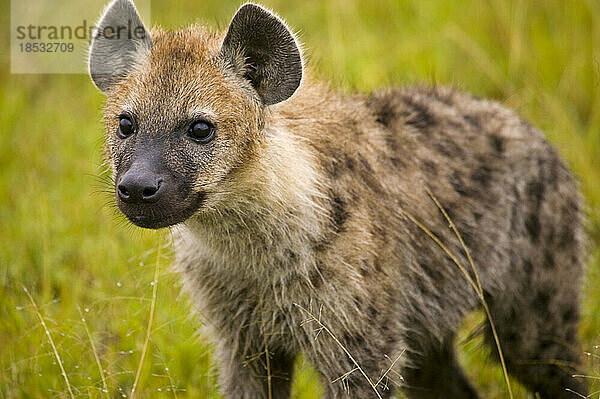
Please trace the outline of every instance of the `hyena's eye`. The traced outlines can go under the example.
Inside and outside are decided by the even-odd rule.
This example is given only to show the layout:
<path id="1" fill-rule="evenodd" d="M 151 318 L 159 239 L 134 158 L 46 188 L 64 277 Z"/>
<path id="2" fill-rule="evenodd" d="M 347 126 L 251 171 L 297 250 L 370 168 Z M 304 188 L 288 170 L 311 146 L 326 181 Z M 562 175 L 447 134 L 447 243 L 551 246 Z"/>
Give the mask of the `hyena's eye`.
<path id="1" fill-rule="evenodd" d="M 190 126 L 188 130 L 188 137 L 195 142 L 202 144 L 208 143 L 214 138 L 216 129 L 214 125 L 210 122 L 202 119 L 194 121 Z"/>
<path id="2" fill-rule="evenodd" d="M 126 115 L 122 115 L 118 117 L 120 118 L 118 132 L 117 130 L 117 135 L 122 139 L 124 139 L 128 137 L 132 134 L 133 134 L 135 129 L 132 121 L 130 117 Z"/>

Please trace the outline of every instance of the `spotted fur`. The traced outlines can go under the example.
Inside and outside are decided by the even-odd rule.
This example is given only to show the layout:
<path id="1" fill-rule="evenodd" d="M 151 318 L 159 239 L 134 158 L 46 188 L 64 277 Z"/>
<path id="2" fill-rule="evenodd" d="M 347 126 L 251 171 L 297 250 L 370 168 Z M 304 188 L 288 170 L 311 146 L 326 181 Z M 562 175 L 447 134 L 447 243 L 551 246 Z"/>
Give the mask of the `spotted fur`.
<path id="1" fill-rule="evenodd" d="M 474 398 L 478 396 L 456 363 L 452 342 L 464 316 L 481 305 L 476 293 L 450 258 L 402 210 L 424 223 L 464 264 L 468 263 L 460 244 L 426 190 L 430 190 L 450 214 L 473 257 L 500 338 L 509 372 L 542 398 L 571 397 L 566 388 L 585 394 L 585 387 L 570 375 L 581 371 L 577 345 L 578 299 L 583 260 L 581 200 L 574 177 L 541 132 L 501 105 L 444 87 L 418 87 L 382 90 L 369 94 L 342 95 L 312 78 L 305 68 L 302 83 L 291 98 L 274 104 L 235 71 L 219 54 L 226 34 L 195 25 L 178 31 L 151 30 L 152 49 L 127 75 L 109 89 L 105 111 L 108 136 L 106 154 L 117 177 L 143 145 L 157 150 L 160 161 L 181 172 L 193 192 L 202 194 L 201 203 L 184 222 L 172 227 L 177 264 L 183 283 L 214 342 L 221 392 L 228 398 L 289 398 L 294 360 L 301 351 L 320 374 L 327 398 L 347 397 L 389 397 L 400 388 L 411 398 Z M 196 158 L 182 159 L 168 136 L 182 116 L 200 110 L 214 119 L 218 137 L 208 150 L 197 150 L 202 162 L 192 168 Z M 116 116 L 125 108 L 134 112 L 140 125 L 136 143 L 127 146 L 115 138 Z M 378 385 L 374 389 L 356 368 L 356 363 Z M 492 353 L 496 347 L 487 333 Z M 390 368 L 386 378 L 378 379 Z"/>

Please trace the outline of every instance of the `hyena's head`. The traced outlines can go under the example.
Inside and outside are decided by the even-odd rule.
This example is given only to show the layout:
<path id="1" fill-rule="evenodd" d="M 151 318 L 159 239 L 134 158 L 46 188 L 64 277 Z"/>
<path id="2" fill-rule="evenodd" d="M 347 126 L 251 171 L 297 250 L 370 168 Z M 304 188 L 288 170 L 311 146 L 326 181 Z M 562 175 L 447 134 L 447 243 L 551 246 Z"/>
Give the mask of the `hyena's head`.
<path id="1" fill-rule="evenodd" d="M 302 76 L 302 62 L 299 48 L 293 35 L 279 18 L 257 5 L 246 4 L 238 10 L 225 34 L 214 33 L 202 27 L 194 26 L 177 32 L 166 32 L 159 29 L 147 30 L 131 0 L 115 0 L 107 8 L 99 23 L 90 47 L 89 66 L 90 74 L 97 87 L 107 95 L 105 118 L 107 136 L 105 153 L 113 172 L 117 206 L 133 224 L 148 228 L 160 228 L 180 223 L 191 217 L 213 201 L 227 201 L 225 184 L 235 178 L 236 172 L 259 151 L 268 107 L 289 98 L 299 86 Z"/>

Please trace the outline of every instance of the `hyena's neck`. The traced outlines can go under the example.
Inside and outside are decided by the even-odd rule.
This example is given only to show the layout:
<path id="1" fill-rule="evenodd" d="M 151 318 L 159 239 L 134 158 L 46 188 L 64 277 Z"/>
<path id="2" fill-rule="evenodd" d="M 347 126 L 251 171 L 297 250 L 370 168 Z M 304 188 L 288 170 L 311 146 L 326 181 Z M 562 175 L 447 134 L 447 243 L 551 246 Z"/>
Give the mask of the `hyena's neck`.
<path id="1" fill-rule="evenodd" d="M 265 130 L 264 142 L 257 157 L 248 165 L 242 168 L 231 184 L 227 202 L 222 202 L 185 224 L 183 232 L 202 258 L 209 261 L 213 267 L 224 267 L 261 278 L 288 275 L 291 271 L 309 274 L 314 265 L 313 249 L 323 235 L 327 225 L 327 210 L 323 208 L 325 188 L 321 186 L 321 171 L 308 143 L 298 136 L 282 127 L 273 124 Z"/>

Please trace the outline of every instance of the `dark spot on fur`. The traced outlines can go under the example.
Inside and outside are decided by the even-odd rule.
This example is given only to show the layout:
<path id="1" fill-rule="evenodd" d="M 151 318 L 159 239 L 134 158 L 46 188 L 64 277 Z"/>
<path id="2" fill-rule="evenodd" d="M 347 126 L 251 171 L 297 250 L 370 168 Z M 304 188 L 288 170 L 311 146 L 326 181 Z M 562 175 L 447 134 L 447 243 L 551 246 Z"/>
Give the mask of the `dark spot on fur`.
<path id="1" fill-rule="evenodd" d="M 353 171 L 355 166 L 355 162 L 353 158 L 348 155 L 341 150 L 337 150 L 333 150 L 332 149 L 328 155 L 329 162 L 328 160 L 324 165 L 325 169 L 331 177 L 334 180 L 338 178 L 349 171 Z"/>
<path id="2" fill-rule="evenodd" d="M 370 268 L 367 262 L 366 261 L 362 261 L 359 268 L 359 273 L 360 273 L 362 277 L 368 277 L 370 274 Z"/>
<path id="3" fill-rule="evenodd" d="M 391 157 L 390 159 L 393 166 L 397 168 L 404 168 L 406 167 L 406 163 L 405 162 L 402 158 L 396 157 Z"/>
<path id="4" fill-rule="evenodd" d="M 365 170 L 372 171 L 371 165 L 370 164 L 364 157 L 359 155 L 359 161 Z"/>
<path id="5" fill-rule="evenodd" d="M 310 272 L 309 277 L 311 284 L 315 289 L 319 289 L 322 286 L 323 282 L 323 277 L 319 271 L 320 270 L 315 269 Z"/>
<path id="6" fill-rule="evenodd" d="M 488 188 L 490 183 L 491 177 L 491 170 L 489 166 L 483 163 L 481 163 L 477 169 L 472 173 L 471 178 L 479 187 L 483 189 Z"/>
<path id="7" fill-rule="evenodd" d="M 373 321 L 379 314 L 379 313 L 377 309 L 372 305 L 369 305 L 367 311 L 369 316 Z"/>
<path id="8" fill-rule="evenodd" d="M 353 171 L 355 166 L 355 164 L 353 159 L 349 157 L 346 157 L 346 168 L 347 166 L 348 170 Z"/>
<path id="9" fill-rule="evenodd" d="M 552 247 L 556 245 L 555 239 L 556 241 L 555 227 L 553 224 L 549 224 L 546 228 L 546 233 L 544 239 L 547 244 L 548 245 Z"/>
<path id="10" fill-rule="evenodd" d="M 559 177 L 561 173 L 561 163 L 556 151 L 552 146 L 547 143 L 544 143 L 548 153 L 548 158 L 542 158 L 538 160 L 538 165 L 540 173 L 543 178 L 542 180 L 549 186 L 556 190 L 558 183 Z"/>
<path id="11" fill-rule="evenodd" d="M 555 264 L 554 254 L 549 250 L 546 250 L 544 253 L 544 267 L 548 269 L 554 269 L 556 265 Z"/>
<path id="12" fill-rule="evenodd" d="M 490 137 L 490 141 L 492 149 L 496 152 L 499 153 L 503 153 L 505 149 L 504 146 L 505 146 L 504 139 L 498 136 L 494 135 Z"/>
<path id="13" fill-rule="evenodd" d="M 572 220 L 563 221 L 564 225 L 560 232 L 558 240 L 558 248 L 563 249 L 573 246 L 575 243 L 575 232 L 572 223 L 576 220 L 575 215 Z"/>
<path id="14" fill-rule="evenodd" d="M 477 222 L 481 221 L 481 220 L 483 216 L 480 212 L 475 212 L 473 213 L 475 221 Z"/>
<path id="15" fill-rule="evenodd" d="M 429 228 L 432 234 L 439 238 L 443 238 L 445 235 L 444 233 L 448 230 L 444 229 L 440 231 L 439 229 L 438 231 L 438 226 L 437 226 Z"/>
<path id="16" fill-rule="evenodd" d="M 392 154 L 396 154 L 399 152 L 398 149 L 398 144 L 396 138 L 396 136 L 392 133 L 394 132 L 389 132 L 384 135 L 384 138 L 387 146 Z"/>
<path id="17" fill-rule="evenodd" d="M 478 241 L 475 236 L 471 230 L 471 229 L 466 226 L 462 227 L 463 228 L 458 227 L 460 235 L 461 235 L 466 246 L 469 251 L 473 251 L 476 247 L 476 245 Z"/>
<path id="18" fill-rule="evenodd" d="M 514 184 L 512 188 L 514 201 L 512 203 L 510 221 L 510 226 L 512 233 L 521 232 L 521 215 L 520 211 L 521 207 L 521 196 L 517 187 Z"/>
<path id="19" fill-rule="evenodd" d="M 389 127 L 392 121 L 397 118 L 397 116 L 394 108 L 392 102 L 394 98 L 393 96 L 379 97 L 372 96 L 366 101 L 367 106 L 373 110 L 376 122 L 386 127 Z"/>
<path id="20" fill-rule="evenodd" d="M 332 155 L 331 158 L 323 163 L 323 166 L 328 175 L 334 180 L 338 178 L 342 170 L 340 166 L 340 162 L 335 158 Z"/>
<path id="21" fill-rule="evenodd" d="M 436 268 L 436 263 L 431 264 L 427 262 L 420 261 L 419 264 L 420 269 L 424 271 L 434 282 L 438 282 L 443 279 L 443 274 L 441 273 L 439 265 L 438 264 Z"/>
<path id="22" fill-rule="evenodd" d="M 566 329 L 566 331 L 565 338 L 567 342 L 576 342 L 577 340 L 577 330 L 576 326 L 577 326 L 578 319 L 576 316 L 576 320 L 571 321 L 572 324 Z M 565 321 L 569 322 L 566 320 L 565 320 Z"/>
<path id="23" fill-rule="evenodd" d="M 540 339 L 539 347 L 539 351 L 542 353 L 546 353 L 556 346 L 555 342 L 551 340 L 547 339 Z"/>
<path id="24" fill-rule="evenodd" d="M 462 182 L 460 175 L 456 172 L 450 176 L 449 180 L 452 186 L 457 193 L 461 196 L 468 196 L 468 191 Z"/>
<path id="25" fill-rule="evenodd" d="M 426 280 L 429 280 L 427 279 L 421 278 L 417 278 L 413 280 L 413 284 L 417 291 L 425 297 L 429 297 L 430 294 L 431 296 L 430 284 L 426 284 Z"/>
<path id="26" fill-rule="evenodd" d="M 474 115 L 464 115 L 463 118 L 466 122 L 474 128 L 478 130 L 481 130 L 481 125 L 479 119 L 479 117 Z"/>
<path id="27" fill-rule="evenodd" d="M 377 273 L 383 272 L 382 271 L 382 265 L 381 267 L 382 262 L 379 256 L 378 256 L 374 259 L 373 266 L 374 268 Z"/>
<path id="28" fill-rule="evenodd" d="M 381 263 L 376 261 L 374 264 L 375 270 L 377 272 L 382 272 L 382 270 Z"/>
<path id="29" fill-rule="evenodd" d="M 539 218 L 537 214 L 531 213 L 527 218 L 525 222 L 525 226 L 527 230 L 527 231 L 534 241 L 536 241 L 539 239 L 540 235 L 541 228 Z"/>
<path id="30" fill-rule="evenodd" d="M 319 237 L 321 239 L 317 240 L 313 240 L 313 247 L 316 252 L 321 252 L 325 250 L 330 247 L 333 238 L 330 234 L 326 234 Z"/>
<path id="31" fill-rule="evenodd" d="M 458 144 L 452 141 L 448 140 L 440 140 L 438 137 L 437 140 L 432 143 L 432 146 L 441 154 L 447 157 L 452 158 L 459 157 L 463 155 L 463 151 Z"/>
<path id="32" fill-rule="evenodd" d="M 552 165 L 547 178 L 548 182 L 553 188 L 557 188 L 562 165 L 558 157 L 554 158 L 553 159 Z M 552 149 L 554 151 L 555 151 L 553 147 Z"/>
<path id="33" fill-rule="evenodd" d="M 290 260 L 294 262 L 298 260 L 299 257 L 297 253 L 294 251 L 287 249 L 286 248 L 285 253 L 286 257 Z"/>
<path id="34" fill-rule="evenodd" d="M 536 208 L 540 206 L 544 193 L 545 189 L 544 184 L 538 181 L 533 181 L 528 183 L 526 189 L 528 198 L 532 199 Z"/>
<path id="35" fill-rule="evenodd" d="M 518 208 L 517 203 L 513 203 L 512 205 L 511 214 L 511 218 L 510 222 L 511 226 L 511 230 L 512 232 L 516 232 L 520 230 L 519 228 L 520 226 L 520 220 Z"/>
<path id="36" fill-rule="evenodd" d="M 541 311 L 547 311 L 549 308 L 550 301 L 550 297 L 551 293 L 544 290 L 542 290 L 535 296 L 533 305 L 536 310 Z"/>
<path id="37" fill-rule="evenodd" d="M 437 173 L 437 168 L 434 162 L 433 162 L 429 160 L 424 160 L 422 164 L 422 168 L 427 174 L 432 175 L 436 175 Z"/>
<path id="38" fill-rule="evenodd" d="M 578 320 L 578 310 L 574 307 L 570 307 L 564 312 L 563 317 L 563 321 L 566 323 L 576 323 Z"/>
<path id="39" fill-rule="evenodd" d="M 505 334 L 504 339 L 504 341 L 508 343 L 511 342 L 511 343 L 518 342 L 519 338 L 519 334 L 515 333 L 517 332 L 513 330 L 509 330 L 509 332 Z"/>
<path id="40" fill-rule="evenodd" d="M 530 260 L 525 260 L 523 264 L 523 268 L 527 276 L 531 274 L 533 270 L 533 266 Z"/>
<path id="41" fill-rule="evenodd" d="M 446 208 L 445 209 L 445 210 L 450 220 L 451 220 L 454 222 L 456 219 L 456 215 L 454 210 L 457 209 L 455 206 L 450 206 Z M 440 216 L 442 217 L 444 222 L 446 222 L 446 219 L 440 211 Z"/>
<path id="42" fill-rule="evenodd" d="M 350 346 L 354 347 L 359 348 L 363 350 L 367 349 L 367 347 L 363 345 L 365 344 L 365 340 L 363 336 L 359 334 L 351 334 L 347 332 L 346 331 L 343 335 L 344 343 L 345 343 Z"/>
<path id="43" fill-rule="evenodd" d="M 391 119 L 392 114 L 382 113 L 376 118 L 376 122 L 385 126 L 388 127 L 389 123 L 392 118 Z"/>
<path id="44" fill-rule="evenodd" d="M 349 333 L 345 332 L 344 332 L 343 336 L 343 340 L 346 345 L 348 345 L 351 341 L 352 339 Z"/>
<path id="45" fill-rule="evenodd" d="M 331 202 L 332 216 L 332 220 L 334 224 L 334 228 L 336 232 L 341 232 L 344 228 L 344 224 L 348 218 L 347 202 L 338 196 L 334 196 Z"/>
<path id="46" fill-rule="evenodd" d="M 408 108 L 406 111 L 406 119 L 405 123 L 418 129 L 423 130 L 427 129 L 435 125 L 436 121 L 429 108 L 426 104 L 420 103 L 409 97 L 405 97 L 405 102 Z"/>
<path id="47" fill-rule="evenodd" d="M 359 156 L 360 167 L 359 174 L 363 182 L 374 192 L 383 194 L 384 192 L 376 175 L 372 168 L 370 163 L 363 156 Z"/>

